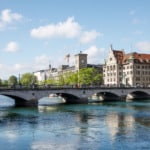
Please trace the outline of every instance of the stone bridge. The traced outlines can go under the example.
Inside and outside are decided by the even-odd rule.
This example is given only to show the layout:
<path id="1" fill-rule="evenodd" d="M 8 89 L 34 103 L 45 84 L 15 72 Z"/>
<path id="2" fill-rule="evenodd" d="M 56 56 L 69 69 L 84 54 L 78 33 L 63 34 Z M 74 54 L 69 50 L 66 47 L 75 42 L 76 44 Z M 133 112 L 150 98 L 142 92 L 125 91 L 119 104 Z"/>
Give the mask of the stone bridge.
<path id="1" fill-rule="evenodd" d="M 9 97 L 14 99 L 16 107 L 17 106 L 37 106 L 38 104 L 38 100 L 42 98 L 47 97 L 50 95 L 54 94 L 59 96 L 63 98 L 64 99 L 66 103 L 82 103 L 106 101 L 118 100 L 137 99 L 145 99 L 150 98 L 150 88 L 146 87 L 147 88 L 128 88 L 122 87 L 124 88 L 116 87 L 94 87 L 74 88 L 66 87 L 64 88 L 59 87 L 55 88 L 17 88 L 13 89 L 9 88 L 5 89 L 0 88 L 0 95 L 8 96 Z"/>

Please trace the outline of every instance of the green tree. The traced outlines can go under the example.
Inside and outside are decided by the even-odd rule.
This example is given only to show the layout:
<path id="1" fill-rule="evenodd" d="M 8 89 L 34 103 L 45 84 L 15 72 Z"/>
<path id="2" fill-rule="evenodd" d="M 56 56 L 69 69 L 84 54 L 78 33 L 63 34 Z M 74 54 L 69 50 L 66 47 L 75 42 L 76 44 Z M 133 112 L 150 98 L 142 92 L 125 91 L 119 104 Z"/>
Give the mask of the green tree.
<path id="1" fill-rule="evenodd" d="M 9 77 L 8 82 L 9 85 L 16 85 L 17 83 L 17 77 L 13 75 Z"/>
<path id="2" fill-rule="evenodd" d="M 65 84 L 64 80 L 64 76 L 61 74 L 58 76 L 57 85 L 64 85 Z"/>
<path id="3" fill-rule="evenodd" d="M 78 82 L 78 73 L 76 72 L 69 72 L 64 75 L 64 80 L 66 85 L 76 85 Z"/>
<path id="4" fill-rule="evenodd" d="M 32 85 L 37 83 L 37 77 L 32 74 L 33 73 L 27 73 L 23 74 L 20 80 L 21 84 L 24 85 Z"/>
<path id="5" fill-rule="evenodd" d="M 98 73 L 94 76 L 93 81 L 94 86 L 95 85 L 99 85 L 103 83 L 103 78 L 102 74 Z"/>
<path id="6" fill-rule="evenodd" d="M 49 77 L 45 82 L 45 84 L 49 85 L 53 85 L 57 83 L 56 82 L 52 77 Z"/>
<path id="7" fill-rule="evenodd" d="M 8 80 L 3 80 L 2 83 L 3 86 L 8 86 Z"/>
<path id="8" fill-rule="evenodd" d="M 102 79 L 102 76 L 97 69 L 93 68 L 83 68 L 79 70 L 78 77 L 78 81 L 80 85 L 88 85 L 95 84 L 99 84 Z"/>

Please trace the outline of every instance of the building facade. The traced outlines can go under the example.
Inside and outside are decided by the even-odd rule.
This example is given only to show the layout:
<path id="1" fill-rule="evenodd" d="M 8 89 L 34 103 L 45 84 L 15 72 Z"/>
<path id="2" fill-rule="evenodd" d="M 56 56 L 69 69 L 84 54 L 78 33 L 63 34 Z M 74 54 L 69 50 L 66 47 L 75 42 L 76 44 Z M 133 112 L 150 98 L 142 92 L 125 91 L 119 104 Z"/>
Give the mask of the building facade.
<path id="1" fill-rule="evenodd" d="M 110 49 L 107 60 L 106 60 L 104 65 L 103 66 L 103 75 L 104 85 L 109 86 L 149 86 L 150 84 L 150 54 L 142 54 L 134 52 L 127 54 L 125 54 L 124 50 L 114 50 L 111 45 Z"/>

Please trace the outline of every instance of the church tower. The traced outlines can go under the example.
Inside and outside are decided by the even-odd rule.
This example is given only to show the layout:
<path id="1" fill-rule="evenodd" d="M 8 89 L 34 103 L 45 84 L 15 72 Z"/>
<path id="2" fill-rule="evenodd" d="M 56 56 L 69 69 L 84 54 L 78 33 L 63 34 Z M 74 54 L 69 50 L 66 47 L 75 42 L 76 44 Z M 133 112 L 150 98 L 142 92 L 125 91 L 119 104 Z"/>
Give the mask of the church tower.
<path id="1" fill-rule="evenodd" d="M 83 54 L 80 50 L 80 53 L 75 55 L 75 68 L 76 70 L 80 70 L 82 68 L 86 68 L 87 66 L 87 54 Z"/>

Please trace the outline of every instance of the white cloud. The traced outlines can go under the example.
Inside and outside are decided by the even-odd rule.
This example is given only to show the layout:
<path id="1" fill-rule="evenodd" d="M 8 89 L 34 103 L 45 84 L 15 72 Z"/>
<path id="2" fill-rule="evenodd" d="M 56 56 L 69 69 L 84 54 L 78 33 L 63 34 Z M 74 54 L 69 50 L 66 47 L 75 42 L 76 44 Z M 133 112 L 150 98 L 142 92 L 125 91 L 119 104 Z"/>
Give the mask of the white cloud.
<path id="1" fill-rule="evenodd" d="M 80 32 L 81 28 L 79 24 L 76 22 L 75 21 L 73 17 L 69 17 L 65 22 L 60 22 L 56 24 L 50 24 L 46 26 L 40 26 L 42 27 L 32 29 L 31 32 L 30 31 L 32 37 L 39 38 L 47 38 L 58 37 L 73 38 L 78 36 Z"/>
<path id="2" fill-rule="evenodd" d="M 35 71 L 42 69 L 48 69 L 48 68 L 50 57 L 44 54 L 43 54 L 39 56 L 36 56 L 34 59 L 34 65 L 33 66 Z"/>
<path id="3" fill-rule="evenodd" d="M 83 32 L 83 33 L 80 38 L 80 42 L 84 44 L 84 43 L 88 43 L 94 40 L 99 36 L 102 36 L 102 34 L 99 34 L 101 33 L 94 31 L 96 30 L 92 30 L 92 31 L 87 32 L 89 31 Z"/>
<path id="4" fill-rule="evenodd" d="M 0 29 L 2 29 L 6 27 L 8 25 L 16 21 L 20 21 L 18 20 L 22 19 L 22 15 L 17 13 L 12 13 L 10 9 L 5 9 L 1 12 L 0 17 Z"/>
<path id="5" fill-rule="evenodd" d="M 17 42 L 12 41 L 10 42 L 9 42 L 4 50 L 8 52 L 15 52 L 19 50 L 19 46 Z"/>
<path id="6" fill-rule="evenodd" d="M 16 75 L 18 77 L 20 73 L 22 73 L 29 72 L 33 70 L 33 66 L 29 63 L 17 63 L 15 64 L 10 65 L 4 64 L 0 64 L 0 70 L 3 70 L 0 75 L 0 78 L 3 79 L 8 79 L 10 75 Z"/>
<path id="7" fill-rule="evenodd" d="M 14 70 L 18 71 L 24 68 L 23 65 L 16 63 L 18 64 L 14 64 L 13 69 L 14 67 Z"/>
<path id="8" fill-rule="evenodd" d="M 47 62 L 47 64 L 49 59 L 47 55 L 43 54 L 39 56 L 36 56 L 35 59 L 36 64 L 37 63 L 41 63 L 42 64 Z"/>
<path id="9" fill-rule="evenodd" d="M 0 78 L 1 79 L 8 79 L 9 76 L 15 73 L 12 71 L 12 68 L 14 67 L 10 66 L 9 66 L 5 64 L 0 64 L 0 70 L 2 70 L 4 71 L 1 71 Z"/>
<path id="10" fill-rule="evenodd" d="M 87 49 L 82 52 L 88 54 L 88 63 L 95 63 L 100 64 L 103 60 L 104 56 L 103 58 L 104 52 L 105 49 L 103 48 L 97 48 L 96 46 L 92 46 Z"/>
<path id="11" fill-rule="evenodd" d="M 8 23 L 12 23 L 11 22 L 16 20 L 16 21 L 21 19 L 22 17 L 20 14 L 16 13 L 11 13 L 11 10 L 7 9 L 6 9 L 4 10 L 3 10 L 1 14 L 1 18 L 2 22 Z"/>
<path id="12" fill-rule="evenodd" d="M 0 70 L 4 70 L 2 71 L 1 71 L 0 75 L 0 79 L 8 79 L 10 75 L 16 75 L 18 78 L 19 74 L 23 75 L 22 74 L 29 72 L 31 73 L 35 71 L 44 69 L 48 69 L 49 65 L 48 67 L 49 63 L 49 59 L 50 57 L 44 54 L 43 54 L 39 56 L 37 56 L 32 60 L 25 62 L 19 63 L 15 63 L 10 65 L 6 64 L 0 64 Z"/>
<path id="13" fill-rule="evenodd" d="M 43 39 L 56 38 L 79 38 L 80 43 L 85 44 L 86 44 L 93 41 L 99 36 L 103 36 L 103 34 L 98 32 L 94 30 L 88 31 L 84 31 L 79 23 L 75 21 L 74 17 L 69 17 L 63 22 L 59 22 L 55 24 L 51 24 L 34 28 L 30 31 L 30 35 L 35 38 Z"/>
<path id="14" fill-rule="evenodd" d="M 139 51 L 144 52 L 148 52 L 149 54 L 150 50 L 150 41 L 144 41 L 136 43 L 135 47 L 139 49 Z"/>

